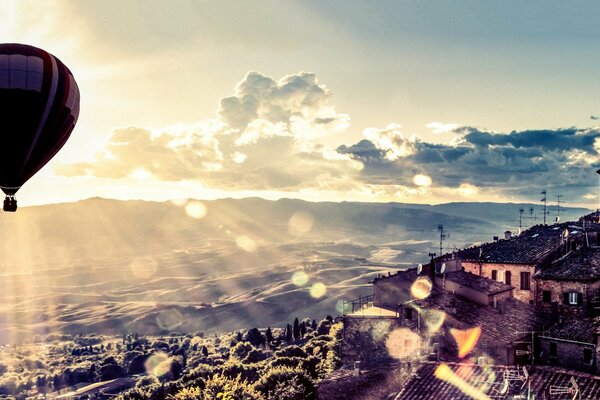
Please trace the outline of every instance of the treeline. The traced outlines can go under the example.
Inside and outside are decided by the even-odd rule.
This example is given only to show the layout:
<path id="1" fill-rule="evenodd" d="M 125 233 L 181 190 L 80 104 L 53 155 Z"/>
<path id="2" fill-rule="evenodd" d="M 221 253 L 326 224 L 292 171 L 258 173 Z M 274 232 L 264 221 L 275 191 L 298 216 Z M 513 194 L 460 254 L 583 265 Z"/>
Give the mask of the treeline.
<path id="1" fill-rule="evenodd" d="M 178 400 L 313 400 L 317 397 L 317 384 L 325 375 L 339 367 L 339 345 L 342 323 L 333 323 L 333 318 L 329 317 L 318 324 L 310 320 L 296 321 L 273 333 L 270 327 L 263 331 L 256 328 L 250 329 L 244 333 L 237 332 L 232 342 L 227 337 L 220 339 L 214 353 L 204 346 L 188 360 L 188 369 L 179 379 L 160 384 L 143 384 L 120 395 L 119 400 L 139 400 L 143 399 L 160 400 L 168 398 Z M 229 341 L 230 349 L 225 353 L 219 345 L 222 340 Z"/>
<path id="2" fill-rule="evenodd" d="M 129 376 L 135 386 L 120 395 L 120 399 L 217 399 L 221 400 L 316 399 L 316 383 L 326 374 L 339 366 L 339 338 L 342 324 L 336 324 L 329 316 L 319 322 L 306 318 L 301 321 L 297 318 L 282 328 L 254 328 L 207 337 L 201 332 L 185 335 L 175 332 L 163 337 L 145 337 L 132 332 L 117 338 L 98 335 L 62 336 L 49 335 L 43 344 L 0 348 L 0 357 L 13 362 L 0 365 L 0 397 L 12 396 L 18 399 L 51 392 L 79 384 L 98 382 Z"/>

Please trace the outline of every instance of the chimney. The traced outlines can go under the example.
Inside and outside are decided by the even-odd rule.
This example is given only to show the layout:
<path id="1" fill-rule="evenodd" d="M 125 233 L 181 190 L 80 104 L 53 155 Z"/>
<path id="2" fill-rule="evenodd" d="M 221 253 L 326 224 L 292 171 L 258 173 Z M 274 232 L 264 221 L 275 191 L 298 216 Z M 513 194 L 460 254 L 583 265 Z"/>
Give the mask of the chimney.
<path id="1" fill-rule="evenodd" d="M 507 240 L 511 239 L 512 235 L 511 231 L 506 231 L 505 233 L 504 231 L 505 239 L 506 240 Z"/>
<path id="2" fill-rule="evenodd" d="M 499 241 L 499 237 L 497 236 L 493 236 L 493 242 L 498 242 Z"/>

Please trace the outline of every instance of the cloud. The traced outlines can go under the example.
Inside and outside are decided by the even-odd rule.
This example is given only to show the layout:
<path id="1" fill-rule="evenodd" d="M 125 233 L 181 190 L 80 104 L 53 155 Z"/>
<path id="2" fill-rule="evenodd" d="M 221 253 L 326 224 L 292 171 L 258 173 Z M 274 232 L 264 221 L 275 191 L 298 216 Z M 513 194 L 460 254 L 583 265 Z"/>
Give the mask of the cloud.
<path id="1" fill-rule="evenodd" d="M 579 129 L 575 128 L 516 131 L 501 133 L 453 124 L 431 123 L 426 126 L 441 133 L 452 131 L 455 135 L 449 144 L 430 143 L 414 135 L 406 136 L 398 123 L 392 123 L 382 128 L 370 127 L 362 131 L 363 139 L 331 148 L 324 144 L 334 135 L 346 131 L 349 125 L 349 115 L 338 113 L 331 103 L 332 93 L 311 73 L 303 72 L 276 80 L 256 72 L 250 72 L 236 85 L 234 95 L 221 99 L 216 117 L 196 124 L 152 129 L 133 127 L 114 130 L 105 148 L 92 161 L 60 165 L 56 172 L 65 176 L 91 176 L 113 179 L 125 178 L 166 182 L 192 181 L 206 188 L 233 191 L 274 191 L 292 193 L 320 193 L 339 198 L 386 201 L 396 200 L 429 202 L 459 200 L 536 199 L 541 189 L 556 190 L 574 200 L 589 200 L 590 188 L 598 184 L 595 172 L 600 166 L 600 128 Z"/>
<path id="2" fill-rule="evenodd" d="M 428 127 L 427 128 L 431 129 L 432 133 L 437 134 L 443 134 L 451 132 L 460 126 L 458 125 L 459 124 L 451 123 L 432 122 L 424 126 Z"/>
<path id="3" fill-rule="evenodd" d="M 355 183 L 353 178 L 362 167 L 361 163 L 351 157 L 327 148 L 321 144 L 327 136 L 345 130 L 350 122 L 347 115 L 337 113 L 329 103 L 331 93 L 319 82 L 314 74 L 304 72 L 287 76 L 278 81 L 252 71 L 236 86 L 235 95 L 221 100 L 217 118 L 188 126 L 168 127 L 158 130 L 133 127 L 114 130 L 105 149 L 96 155 L 95 161 L 61 165 L 55 170 L 60 176 L 94 176 L 103 178 L 150 177 L 160 181 L 196 181 L 206 187 L 228 190 L 277 190 L 294 191 L 310 187 L 337 190 L 352 188 Z"/>
<path id="4" fill-rule="evenodd" d="M 570 193 L 570 198 L 582 200 L 589 189 L 597 184 L 594 172 L 600 165 L 600 130 L 596 128 L 584 129 L 531 130 L 502 133 L 485 132 L 471 127 L 461 127 L 454 130 L 461 135 L 461 140 L 448 144 L 433 144 L 414 137 L 406 143 L 397 138 L 407 149 L 402 156 L 390 156 L 389 146 L 382 146 L 377 136 L 368 131 L 364 135 L 376 141 L 362 140 L 352 146 L 339 146 L 338 151 L 362 162 L 364 166 L 360 178 L 363 182 L 382 185 L 399 185 L 410 188 L 412 183 L 423 188 L 414 177 L 421 175 L 431 177 L 436 187 L 428 187 L 429 196 L 439 188 L 451 189 L 460 196 L 476 196 L 486 192 L 503 193 L 505 197 L 524 198 L 535 196 L 542 188 Z"/>

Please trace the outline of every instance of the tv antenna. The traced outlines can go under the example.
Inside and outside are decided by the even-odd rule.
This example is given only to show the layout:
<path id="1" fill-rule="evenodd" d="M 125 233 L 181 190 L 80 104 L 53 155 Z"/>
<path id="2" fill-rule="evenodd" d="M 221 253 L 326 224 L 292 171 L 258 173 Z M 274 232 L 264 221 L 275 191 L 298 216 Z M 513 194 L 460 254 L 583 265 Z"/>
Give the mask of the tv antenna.
<path id="1" fill-rule="evenodd" d="M 519 230 L 523 229 L 522 228 L 522 220 L 524 212 L 524 209 L 522 208 L 520 209 L 519 210 Z"/>
<path id="2" fill-rule="evenodd" d="M 560 219 L 560 204 L 563 203 L 565 202 L 560 200 L 565 196 L 561 195 L 558 195 L 556 196 L 557 200 L 557 223 Z"/>
<path id="3" fill-rule="evenodd" d="M 547 192 L 548 191 L 544 190 L 539 194 L 543 194 L 543 198 L 539 201 L 543 202 L 544 211 L 543 212 L 543 224 L 546 225 L 546 216 L 548 215 L 547 206 Z"/>
<path id="4" fill-rule="evenodd" d="M 439 224 L 437 228 L 437 229 L 440 233 L 440 241 L 439 254 L 442 255 L 444 247 L 443 246 L 443 241 L 448 238 L 450 237 L 450 235 L 444 231 L 444 226 L 443 224 Z"/>

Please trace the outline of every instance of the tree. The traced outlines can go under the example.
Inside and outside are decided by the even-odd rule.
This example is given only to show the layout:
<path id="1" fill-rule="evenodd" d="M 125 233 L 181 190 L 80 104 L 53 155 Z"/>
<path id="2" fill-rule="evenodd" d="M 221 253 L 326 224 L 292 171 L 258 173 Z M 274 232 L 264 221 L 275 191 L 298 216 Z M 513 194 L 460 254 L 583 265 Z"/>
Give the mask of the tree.
<path id="1" fill-rule="evenodd" d="M 234 347 L 230 349 L 230 356 L 240 361 L 244 360 L 253 348 L 254 347 L 250 344 L 246 342 L 238 342 Z"/>
<path id="2" fill-rule="evenodd" d="M 271 343 L 273 341 L 273 337 L 272 332 L 270 326 L 269 326 L 265 334 L 267 343 Z"/>
<path id="3" fill-rule="evenodd" d="M 270 370 L 260 378 L 254 387 L 260 392 L 269 400 L 317 400 L 317 393 L 315 385 L 309 376 L 304 371 L 285 367 L 278 367 Z"/>
<path id="4" fill-rule="evenodd" d="M 204 357 L 208 357 L 208 349 L 204 344 L 201 349 L 201 353 Z"/>
<path id="5" fill-rule="evenodd" d="M 293 337 L 292 334 L 293 336 L 292 328 L 290 324 L 287 324 L 286 329 L 286 334 L 285 338 L 286 342 L 291 342 Z"/>
<path id="6" fill-rule="evenodd" d="M 264 339 L 263 336 L 260 331 L 256 328 L 251 328 L 246 334 L 246 340 L 251 343 L 254 347 L 256 347 L 260 346 L 260 344 L 264 343 Z"/>
<path id="7" fill-rule="evenodd" d="M 311 327 L 314 332 L 317 328 L 317 324 L 315 319 L 313 319 L 312 322 Z"/>
<path id="8" fill-rule="evenodd" d="M 252 386 L 247 384 L 248 383 L 239 379 L 241 378 L 231 379 L 220 375 L 216 375 L 206 380 L 206 386 L 203 391 L 203 400 L 262 400 L 263 398 Z"/>
<path id="9" fill-rule="evenodd" d="M 299 340 L 301 337 L 300 327 L 298 318 L 296 317 L 293 323 L 293 336 L 294 340 Z"/>

